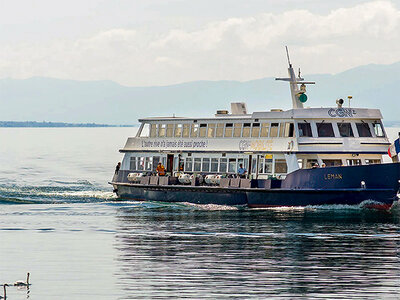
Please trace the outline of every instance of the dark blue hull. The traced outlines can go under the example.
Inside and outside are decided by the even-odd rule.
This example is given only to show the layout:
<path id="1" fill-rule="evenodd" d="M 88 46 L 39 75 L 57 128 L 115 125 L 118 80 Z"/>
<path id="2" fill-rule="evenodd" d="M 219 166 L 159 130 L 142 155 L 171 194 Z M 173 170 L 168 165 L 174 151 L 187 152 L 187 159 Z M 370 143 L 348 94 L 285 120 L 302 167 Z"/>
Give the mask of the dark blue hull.
<path id="1" fill-rule="evenodd" d="M 253 208 L 260 207 L 296 206 L 304 206 L 335 205 L 352 205 L 356 206 L 363 205 L 366 207 L 382 209 L 389 209 L 396 199 L 396 194 L 389 190 L 367 190 L 362 190 L 283 190 L 271 191 L 268 193 L 253 191 L 247 193 L 248 206 Z"/>
<path id="2" fill-rule="evenodd" d="M 247 188 L 174 185 L 139 185 L 122 182 L 113 182 L 119 198 L 146 201 L 185 202 L 200 204 L 237 205 L 246 205 L 250 207 L 304 206 L 317 205 L 357 205 L 364 204 L 369 207 L 387 209 L 396 201 L 400 186 L 400 163 L 345 167 L 335 167 L 315 169 L 298 170 L 288 175 L 285 180 L 277 181 L 258 180 L 253 182 L 252 186 Z"/>
<path id="3" fill-rule="evenodd" d="M 205 188 L 189 189 L 184 189 L 178 188 L 172 189 L 168 189 L 164 187 L 147 187 L 119 186 L 118 191 L 118 196 L 122 199 L 126 199 L 142 201 L 183 202 L 198 204 L 210 204 L 236 206 L 246 206 L 254 208 L 268 207 L 291 206 L 345 205 L 353 205 L 357 206 L 363 204 L 367 207 L 383 209 L 389 209 L 396 199 L 396 193 L 390 190 L 368 190 L 364 189 L 350 190 L 289 190 L 279 189 L 273 190 L 254 189 L 250 190 L 230 189 L 229 190 L 218 188 L 210 190 Z"/>
<path id="4" fill-rule="evenodd" d="M 247 197 L 245 192 L 241 190 L 197 187 L 196 188 L 176 186 L 172 187 L 166 186 L 143 186 L 139 187 L 135 186 L 119 186 L 117 195 L 123 199 L 127 199 L 143 201 L 181 202 L 184 202 L 198 204 L 211 204 L 236 206 L 243 205 L 247 205 Z"/>

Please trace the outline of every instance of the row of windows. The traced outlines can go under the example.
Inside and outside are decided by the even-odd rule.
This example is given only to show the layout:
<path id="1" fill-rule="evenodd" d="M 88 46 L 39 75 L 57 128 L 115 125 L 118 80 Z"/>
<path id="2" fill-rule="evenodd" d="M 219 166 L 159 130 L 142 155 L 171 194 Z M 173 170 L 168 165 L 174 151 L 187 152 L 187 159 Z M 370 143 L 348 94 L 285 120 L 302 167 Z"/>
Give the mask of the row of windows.
<path id="1" fill-rule="evenodd" d="M 321 123 L 316 123 L 317 129 L 318 137 L 335 137 L 333 126 L 332 123 L 319 122 Z M 341 137 L 354 137 L 353 129 L 352 128 L 351 123 L 337 123 L 339 133 Z M 359 137 L 373 137 L 368 123 L 362 122 L 360 123 L 355 123 L 358 133 Z M 311 123 L 298 123 L 299 135 L 301 137 L 312 137 Z M 385 137 L 382 125 L 379 123 L 371 123 L 376 137 Z"/>
<path id="2" fill-rule="evenodd" d="M 162 162 L 165 166 L 165 160 L 164 156 L 161 161 L 160 156 L 146 157 L 136 157 L 134 156 L 130 158 L 130 170 L 139 171 L 155 171 L 159 162 Z"/>
<path id="3" fill-rule="evenodd" d="M 228 158 L 224 157 L 220 158 L 198 157 L 193 157 L 181 158 L 178 163 L 178 157 L 174 157 L 174 164 L 173 169 L 187 172 L 236 173 L 241 163 L 244 168 L 254 174 L 258 172 L 258 174 L 270 174 L 274 173 L 279 174 L 283 174 L 287 173 L 287 165 L 285 159 L 276 159 L 274 160 L 272 155 L 260 155 L 258 158 L 258 167 L 257 164 L 257 160 L 254 156 L 251 161 L 251 170 L 249 170 L 249 162 L 248 158 Z M 130 170 L 135 171 L 155 171 L 158 163 L 161 162 L 165 165 L 166 161 L 165 157 L 156 156 L 148 157 L 136 157 L 134 156 L 130 158 Z M 319 162 L 315 159 L 299 159 L 299 167 L 311 168 Z M 342 166 L 343 164 L 342 159 L 323 159 L 322 161 L 327 167 L 332 166 Z M 362 164 L 360 159 L 347 159 L 345 164 L 349 166 Z M 365 164 L 381 164 L 381 159 L 365 159 Z"/>
<path id="4" fill-rule="evenodd" d="M 249 158 L 228 158 L 224 157 L 220 158 L 198 157 L 193 157 L 181 158 L 179 162 L 177 156 L 174 159 L 174 165 L 173 169 L 187 172 L 222 173 L 236 173 L 241 165 L 247 170 L 249 170 Z M 287 165 L 285 159 L 276 159 L 273 162 L 272 155 L 268 156 L 260 156 L 258 162 L 258 173 L 263 174 L 272 174 L 273 170 L 273 163 L 275 163 L 275 173 L 287 173 Z M 130 170 L 135 171 L 155 171 L 158 163 L 162 161 L 165 165 L 165 159 L 158 156 L 148 157 L 136 157 L 134 156 L 130 158 Z M 251 172 L 256 174 L 257 162 L 256 158 L 252 158 L 252 163 Z"/>
<path id="5" fill-rule="evenodd" d="M 287 173 L 287 164 L 285 159 L 276 159 L 273 162 L 272 155 L 267 155 L 264 157 L 259 157 L 258 164 L 258 173 L 261 174 L 272 174 L 273 172 L 279 174 L 283 174 Z M 252 173 L 256 173 L 256 167 L 257 169 L 256 161 L 257 160 L 253 159 L 252 172 Z M 273 171 L 273 166 L 275 166 L 275 168 Z"/>
<path id="6" fill-rule="evenodd" d="M 241 163 L 244 168 L 248 168 L 248 158 L 197 158 L 190 157 L 182 158 L 179 163 L 177 156 L 174 159 L 174 170 L 178 170 L 178 162 L 179 164 L 179 170 L 187 172 L 201 172 L 232 173 L 236 173 Z M 130 159 L 130 170 L 135 171 L 155 171 L 158 164 L 161 160 L 160 156 L 146 157 L 140 157 L 132 156 Z M 165 161 L 164 157 L 162 161 L 165 166 Z"/>
<path id="7" fill-rule="evenodd" d="M 236 137 L 294 137 L 294 123 L 284 122 L 286 123 L 204 123 L 182 124 L 150 124 L 150 137 L 163 137 L 190 138 L 205 137 L 209 138 Z"/>
<path id="8" fill-rule="evenodd" d="M 150 128 L 149 137 L 156 137 L 195 138 L 200 137 L 207 138 L 238 137 L 252 137 L 256 138 L 261 137 L 295 137 L 294 124 L 289 122 L 282 123 L 215 123 L 171 124 L 150 124 Z M 318 137 L 335 137 L 333 123 L 323 122 L 316 123 Z M 341 137 L 354 137 L 353 127 L 351 123 L 337 123 L 338 131 Z M 355 124 L 359 137 L 372 137 L 372 134 L 369 123 L 361 122 Z M 299 137 L 313 137 L 313 135 L 310 123 L 298 123 Z M 371 123 L 372 127 L 376 137 L 386 137 L 381 123 Z"/>
<path id="9" fill-rule="evenodd" d="M 246 158 L 196 158 L 187 157 L 183 163 L 183 159 L 181 160 L 181 164 L 184 165 L 184 169 L 180 168 L 186 172 L 209 172 L 230 173 L 236 173 L 241 163 L 246 170 L 248 167 L 248 159 Z"/>

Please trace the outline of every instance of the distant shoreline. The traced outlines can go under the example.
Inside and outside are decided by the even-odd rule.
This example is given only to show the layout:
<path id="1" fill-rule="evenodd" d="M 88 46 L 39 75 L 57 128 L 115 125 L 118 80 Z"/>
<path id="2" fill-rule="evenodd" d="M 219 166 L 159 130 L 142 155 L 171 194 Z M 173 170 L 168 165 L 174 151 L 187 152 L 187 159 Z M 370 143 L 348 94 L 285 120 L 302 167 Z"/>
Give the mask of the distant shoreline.
<path id="1" fill-rule="evenodd" d="M 74 123 L 54 122 L 50 122 L 42 121 L 44 122 L 28 121 L 0 121 L 0 127 L 15 128 L 45 128 L 80 127 L 133 127 L 137 127 L 137 125 L 114 125 L 107 124 L 85 123 Z"/>
<path id="2" fill-rule="evenodd" d="M 385 127 L 391 127 L 400 128 L 400 121 L 383 121 Z"/>

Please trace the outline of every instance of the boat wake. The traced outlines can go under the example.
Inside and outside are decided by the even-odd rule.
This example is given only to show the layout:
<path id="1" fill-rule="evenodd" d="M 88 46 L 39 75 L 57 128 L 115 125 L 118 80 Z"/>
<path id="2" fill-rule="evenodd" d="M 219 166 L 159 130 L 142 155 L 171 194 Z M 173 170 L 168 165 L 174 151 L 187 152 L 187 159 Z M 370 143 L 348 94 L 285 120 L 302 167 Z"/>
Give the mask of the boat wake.
<path id="1" fill-rule="evenodd" d="M 256 208 L 251 208 L 251 210 L 261 210 L 282 211 L 338 211 L 342 210 L 349 211 L 356 211 L 376 209 L 380 209 L 379 207 L 382 203 L 372 200 L 366 200 L 357 205 L 332 204 L 320 205 L 296 206 L 284 206 L 278 207 Z M 392 211 L 400 208 L 397 200 L 390 209 Z"/>
<path id="2" fill-rule="evenodd" d="M 197 204 L 186 202 L 181 203 L 187 206 L 195 208 L 196 209 L 213 211 L 228 210 L 238 210 L 242 207 L 234 206 L 221 205 L 213 204 Z"/>
<path id="3" fill-rule="evenodd" d="M 53 185 L 40 186 L 20 185 L 0 185 L 0 204 L 28 204 L 51 203 L 79 203 L 102 202 L 116 199 L 115 195 L 108 189 L 97 187 L 89 182 L 85 181 L 81 181 L 79 182 L 73 182 L 63 183 L 59 182 Z"/>
<path id="4" fill-rule="evenodd" d="M 399 200 L 395 201 L 392 206 L 390 210 L 391 212 L 395 214 L 399 214 L 400 216 L 400 198 Z"/>

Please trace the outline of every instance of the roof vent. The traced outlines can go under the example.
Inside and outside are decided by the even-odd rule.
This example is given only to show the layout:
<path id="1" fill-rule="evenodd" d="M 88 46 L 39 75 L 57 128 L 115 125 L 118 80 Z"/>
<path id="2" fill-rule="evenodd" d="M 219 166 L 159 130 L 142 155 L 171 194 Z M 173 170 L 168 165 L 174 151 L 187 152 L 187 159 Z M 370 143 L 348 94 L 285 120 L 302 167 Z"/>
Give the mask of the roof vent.
<path id="1" fill-rule="evenodd" d="M 227 115 L 228 114 L 228 110 L 217 110 L 216 114 L 219 115 Z"/>
<path id="2" fill-rule="evenodd" d="M 247 108 L 246 103 L 242 102 L 238 102 L 236 103 L 231 103 L 231 107 L 232 115 L 243 115 L 247 114 Z"/>

